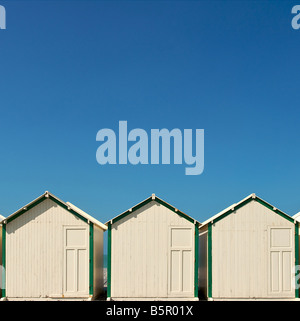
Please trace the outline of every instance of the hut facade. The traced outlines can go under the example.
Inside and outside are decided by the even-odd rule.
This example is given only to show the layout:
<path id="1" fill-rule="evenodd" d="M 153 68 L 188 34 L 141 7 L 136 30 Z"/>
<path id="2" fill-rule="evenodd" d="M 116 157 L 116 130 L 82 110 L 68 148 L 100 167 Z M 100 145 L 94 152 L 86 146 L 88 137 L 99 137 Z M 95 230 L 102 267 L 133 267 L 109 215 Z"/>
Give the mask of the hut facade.
<path id="1" fill-rule="evenodd" d="M 45 192 L 44 194 L 11 215 L 2 221 L 3 228 L 2 239 L 2 263 L 5 270 L 4 288 L 1 292 L 4 298 L 88 298 L 99 296 L 103 290 L 103 233 L 107 227 L 89 215 L 70 203 L 64 202 L 49 192 Z"/>
<path id="2" fill-rule="evenodd" d="M 201 224 L 199 236 L 199 248 L 200 256 L 199 283 L 200 293 L 209 299 L 249 299 L 292 298 L 299 297 L 299 291 L 295 288 L 294 266 L 298 264 L 298 223 L 294 219 L 255 195 L 251 194 L 240 202 L 229 207 Z"/>
<path id="3" fill-rule="evenodd" d="M 150 300 L 161 299 L 165 300 L 178 298 L 192 300 L 198 299 L 198 229 L 199 223 L 195 220 L 154 195 L 106 223 L 108 227 L 108 267 L 107 294 L 108 300 L 136 300 L 145 299 Z"/>

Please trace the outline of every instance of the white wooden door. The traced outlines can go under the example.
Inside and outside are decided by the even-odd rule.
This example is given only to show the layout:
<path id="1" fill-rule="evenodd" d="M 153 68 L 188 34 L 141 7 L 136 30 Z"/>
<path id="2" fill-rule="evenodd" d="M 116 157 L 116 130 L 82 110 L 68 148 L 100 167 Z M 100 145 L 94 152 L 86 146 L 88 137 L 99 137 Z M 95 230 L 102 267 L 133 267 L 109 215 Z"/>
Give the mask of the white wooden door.
<path id="1" fill-rule="evenodd" d="M 279 297 L 294 297 L 294 290 L 292 284 L 292 270 L 294 259 L 294 250 L 293 233 L 293 229 L 288 227 L 270 227 L 268 231 L 269 243 L 269 283 L 268 287 L 270 296 Z"/>
<path id="2" fill-rule="evenodd" d="M 194 236 L 193 229 L 188 227 L 171 227 L 169 235 L 170 244 L 169 251 L 169 295 L 173 297 L 192 297 L 194 287 L 193 283 L 194 259 Z"/>
<path id="3" fill-rule="evenodd" d="M 64 230 L 64 296 L 72 297 L 76 297 L 85 296 L 89 294 L 89 286 L 88 282 L 89 278 L 89 261 L 88 238 L 88 229 L 85 227 L 78 226 L 76 227 L 65 227 Z"/>

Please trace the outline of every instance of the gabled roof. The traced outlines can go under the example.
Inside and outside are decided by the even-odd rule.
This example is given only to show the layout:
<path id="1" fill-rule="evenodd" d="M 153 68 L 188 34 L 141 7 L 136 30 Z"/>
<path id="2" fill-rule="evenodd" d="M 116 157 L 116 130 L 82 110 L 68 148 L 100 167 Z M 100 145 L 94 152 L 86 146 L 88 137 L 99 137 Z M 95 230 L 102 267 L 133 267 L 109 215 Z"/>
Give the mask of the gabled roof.
<path id="1" fill-rule="evenodd" d="M 79 214 L 81 215 L 90 221 L 98 226 L 104 230 L 107 230 L 107 226 L 94 218 L 88 214 L 71 203 L 70 202 L 66 202 L 71 208 Z"/>
<path id="2" fill-rule="evenodd" d="M 132 213 L 142 207 L 151 202 L 156 202 L 164 206 L 175 213 L 191 222 L 192 223 L 196 224 L 200 227 L 201 223 L 186 214 L 169 204 L 158 197 L 154 194 L 151 194 L 153 195 L 149 197 L 143 201 L 139 203 L 133 207 L 124 212 L 105 223 L 107 226 L 110 222 L 111 224 L 115 223 L 121 219 Z"/>
<path id="3" fill-rule="evenodd" d="M 12 214 L 1 222 L 6 224 L 10 222 L 26 212 L 40 203 L 46 199 L 50 199 L 63 208 L 67 210 L 74 215 L 87 223 L 92 223 L 98 226 L 104 230 L 108 229 L 105 225 L 86 213 L 78 208 L 74 205 L 70 203 L 66 203 L 61 200 L 48 191 L 46 191 L 46 192 L 37 198 L 20 209 Z"/>
<path id="4" fill-rule="evenodd" d="M 273 206 L 257 196 L 254 192 L 239 202 L 234 204 L 233 204 L 225 209 L 202 223 L 201 228 L 206 225 L 212 222 L 215 223 L 243 206 L 252 201 L 256 201 L 268 208 L 277 214 L 281 216 L 294 223 L 294 219 L 292 217 Z"/>

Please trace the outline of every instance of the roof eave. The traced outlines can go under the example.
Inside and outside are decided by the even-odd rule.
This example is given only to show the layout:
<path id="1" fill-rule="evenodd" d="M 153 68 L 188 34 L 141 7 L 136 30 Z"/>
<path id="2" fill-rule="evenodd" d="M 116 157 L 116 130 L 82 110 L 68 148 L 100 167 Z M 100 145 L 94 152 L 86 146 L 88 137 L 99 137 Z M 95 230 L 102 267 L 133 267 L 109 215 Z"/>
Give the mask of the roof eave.
<path id="1" fill-rule="evenodd" d="M 47 191 L 46 192 L 21 208 L 1 221 L 1 223 L 4 222 L 5 224 L 13 219 L 16 215 L 20 214 L 20 216 L 23 211 L 26 211 L 28 207 L 30 207 L 41 200 L 45 198 L 51 198 L 58 203 L 63 207 L 64 207 L 76 213 L 79 217 L 83 217 L 87 222 L 90 221 L 94 224 L 95 224 L 101 228 L 105 231 L 107 228 L 105 225 L 86 213 L 74 205 L 70 203 L 69 204 L 63 201 L 51 193 Z"/>
<path id="2" fill-rule="evenodd" d="M 233 204 L 217 214 L 208 219 L 209 220 L 204 221 L 200 227 L 201 228 L 202 228 L 215 220 L 219 219 L 221 216 L 225 215 L 231 211 L 231 212 L 234 211 L 235 208 L 240 206 L 240 205 L 244 206 L 246 204 L 242 204 L 245 203 L 251 199 L 256 200 L 254 199 L 258 200 L 265 205 L 268 205 L 268 207 L 273 209 L 274 212 L 281 215 L 286 217 L 288 220 L 292 221 L 294 217 L 292 217 L 275 207 L 261 198 L 259 197 L 254 193 L 252 193 L 245 198 L 239 202 L 235 204 Z"/>
<path id="3" fill-rule="evenodd" d="M 109 226 L 108 225 L 113 223 L 130 214 L 141 207 L 151 202 L 151 201 L 155 201 L 163 205 L 179 215 L 183 216 L 190 221 L 199 226 L 201 225 L 201 223 L 178 209 L 166 202 L 154 194 L 152 194 L 152 195 L 136 205 L 113 218 L 105 223 L 105 225 Z"/>

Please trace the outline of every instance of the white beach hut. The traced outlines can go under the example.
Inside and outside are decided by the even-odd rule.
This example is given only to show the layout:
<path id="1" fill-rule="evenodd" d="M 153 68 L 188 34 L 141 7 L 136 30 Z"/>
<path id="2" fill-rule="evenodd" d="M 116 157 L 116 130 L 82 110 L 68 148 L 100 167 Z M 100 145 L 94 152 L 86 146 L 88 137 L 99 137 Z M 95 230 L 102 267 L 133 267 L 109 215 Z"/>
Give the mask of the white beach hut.
<path id="1" fill-rule="evenodd" d="M 11 298 L 89 298 L 99 296 L 103 290 L 103 232 L 107 229 L 105 225 L 70 203 L 64 202 L 49 192 L 45 193 L 30 203 L 26 205 L 2 221 L 3 227 L 2 240 L 3 250 L 2 256 L 5 269 L 5 287 L 2 292 L 4 297 Z"/>
<path id="2" fill-rule="evenodd" d="M 152 194 L 152 196 L 106 223 L 108 227 L 108 263 L 107 296 L 108 300 L 141 300 L 170 299 L 193 300 L 198 299 L 198 230 L 199 222 Z"/>
<path id="3" fill-rule="evenodd" d="M 209 299 L 249 299 L 292 298 L 299 297 L 299 290 L 295 289 L 294 272 L 294 265 L 298 263 L 298 222 L 291 217 L 255 195 L 251 194 L 240 202 L 231 206 L 204 222 L 200 228 L 199 239 L 200 260 L 199 281 L 199 289 L 201 294 Z"/>

